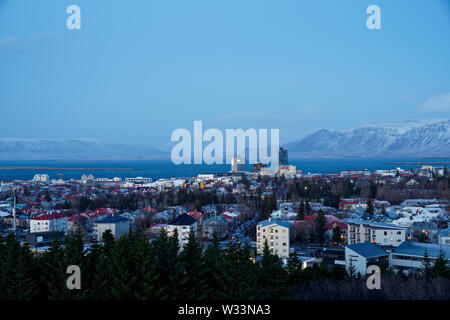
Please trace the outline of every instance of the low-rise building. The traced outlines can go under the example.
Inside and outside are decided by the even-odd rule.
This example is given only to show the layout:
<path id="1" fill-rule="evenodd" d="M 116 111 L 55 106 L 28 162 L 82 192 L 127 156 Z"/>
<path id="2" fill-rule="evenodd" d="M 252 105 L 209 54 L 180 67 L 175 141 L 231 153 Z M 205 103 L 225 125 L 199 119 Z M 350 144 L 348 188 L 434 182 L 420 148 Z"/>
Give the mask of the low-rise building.
<path id="1" fill-rule="evenodd" d="M 129 219 L 116 215 L 114 216 L 107 216 L 100 219 L 94 222 L 94 233 L 98 241 L 102 240 L 103 233 L 110 230 L 115 239 L 119 239 L 122 235 L 128 233 L 130 229 Z"/>
<path id="2" fill-rule="evenodd" d="M 220 216 L 213 216 L 209 218 L 204 220 L 203 219 L 202 230 L 202 236 L 203 238 L 208 240 L 212 240 L 213 238 L 214 233 L 216 233 L 218 238 L 218 239 L 222 239 L 225 235 L 225 234 L 227 227 L 227 222 L 224 217 Z"/>
<path id="3" fill-rule="evenodd" d="M 68 216 L 62 213 L 44 213 L 34 217 L 30 221 L 30 233 L 39 232 L 59 231 L 64 233 L 68 232 Z"/>
<path id="4" fill-rule="evenodd" d="M 357 244 L 347 245 L 345 248 L 345 264 L 347 272 L 352 273 L 355 275 L 359 273 L 362 276 L 366 275 L 367 271 L 367 267 L 371 265 L 375 265 L 379 266 L 383 270 L 387 270 L 389 267 L 389 254 L 376 245 L 372 243 L 359 243 Z"/>
<path id="5" fill-rule="evenodd" d="M 446 245 L 450 245 L 450 228 L 446 228 L 448 229 L 442 230 L 440 232 L 438 238 L 438 243 L 441 244 Z"/>
<path id="6" fill-rule="evenodd" d="M 441 251 L 442 251 L 448 260 L 450 257 L 450 246 L 415 242 L 404 242 L 391 253 L 391 268 L 396 271 L 400 271 L 406 273 L 413 271 L 419 271 L 425 268 L 424 262 L 425 252 L 428 255 L 431 266 L 439 255 Z"/>
<path id="7" fill-rule="evenodd" d="M 167 232 L 168 236 L 174 236 L 176 230 L 177 230 L 180 249 L 181 251 L 188 241 L 190 231 L 193 230 L 197 236 L 198 225 L 197 220 L 185 213 L 184 213 L 177 217 L 167 224 Z"/>

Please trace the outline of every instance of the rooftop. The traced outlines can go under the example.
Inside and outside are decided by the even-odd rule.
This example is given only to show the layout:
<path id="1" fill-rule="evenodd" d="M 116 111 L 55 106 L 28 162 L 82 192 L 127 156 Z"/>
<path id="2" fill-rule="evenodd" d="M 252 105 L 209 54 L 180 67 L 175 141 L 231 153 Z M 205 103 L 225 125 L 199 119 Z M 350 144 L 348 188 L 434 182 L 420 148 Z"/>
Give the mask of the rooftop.
<path id="1" fill-rule="evenodd" d="M 265 227 L 271 225 L 276 224 L 284 227 L 289 228 L 290 224 L 288 222 L 280 220 L 272 219 L 266 219 L 268 220 L 264 220 L 258 223 L 258 225 Z"/>
<path id="2" fill-rule="evenodd" d="M 125 218 L 118 215 L 114 216 L 109 216 L 102 218 L 94 223 L 97 223 L 95 224 L 106 223 L 115 223 L 128 222 L 129 220 Z"/>
<path id="3" fill-rule="evenodd" d="M 433 244 L 414 242 L 410 242 L 404 241 L 406 242 L 401 243 L 399 247 L 398 247 L 392 252 L 395 254 L 402 254 L 418 256 L 424 256 L 425 250 L 426 249 L 429 256 L 432 257 L 437 257 L 440 253 L 441 249 L 443 251 L 447 258 L 450 258 L 450 245 L 443 245 Z"/>
<path id="4" fill-rule="evenodd" d="M 177 217 L 167 224 L 170 225 L 191 225 L 197 222 L 198 221 L 194 218 L 185 213 Z"/>
<path id="5" fill-rule="evenodd" d="M 389 255 L 387 253 L 376 245 L 371 243 L 361 243 L 357 244 L 347 245 L 346 247 L 356 252 L 362 256 L 366 258 L 369 258 L 383 256 Z"/>

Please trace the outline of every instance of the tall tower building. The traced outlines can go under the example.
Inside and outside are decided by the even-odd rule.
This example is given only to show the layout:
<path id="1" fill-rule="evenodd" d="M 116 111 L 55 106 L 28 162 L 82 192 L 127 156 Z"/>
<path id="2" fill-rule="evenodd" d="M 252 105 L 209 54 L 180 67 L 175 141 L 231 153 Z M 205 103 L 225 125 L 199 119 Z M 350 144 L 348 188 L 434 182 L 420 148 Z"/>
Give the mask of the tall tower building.
<path id="1" fill-rule="evenodd" d="M 283 148 L 284 147 L 280 147 L 279 152 L 279 165 L 288 165 L 288 150 Z"/>

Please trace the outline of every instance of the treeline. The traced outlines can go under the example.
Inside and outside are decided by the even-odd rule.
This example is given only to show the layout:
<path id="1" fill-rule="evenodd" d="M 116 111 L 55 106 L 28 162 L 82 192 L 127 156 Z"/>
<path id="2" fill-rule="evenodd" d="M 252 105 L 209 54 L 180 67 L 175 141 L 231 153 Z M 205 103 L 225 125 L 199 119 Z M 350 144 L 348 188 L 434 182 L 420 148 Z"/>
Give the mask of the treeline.
<path id="1" fill-rule="evenodd" d="M 251 249 L 238 243 L 231 243 L 227 249 L 221 250 L 216 238 L 204 251 L 192 232 L 187 244 L 180 253 L 177 237 L 168 237 L 164 232 L 151 244 L 142 232 L 131 232 L 115 242 L 110 232 L 105 232 L 102 244 L 94 242 L 86 252 L 80 234 L 71 235 L 62 242 L 55 241 L 47 252 L 34 254 L 27 245 L 21 245 L 13 235 L 0 239 L 0 300 L 9 300 L 178 300 L 182 299 L 193 300 L 297 299 L 322 298 L 336 299 L 342 296 L 344 287 L 346 299 L 359 298 L 364 295 L 372 297 L 395 299 L 399 295 L 403 297 L 414 296 L 419 284 L 426 286 L 426 292 L 435 292 L 429 297 L 448 299 L 450 290 L 448 266 L 442 269 L 442 261 L 438 267 L 429 266 L 426 275 L 414 275 L 407 277 L 390 273 L 382 274 L 382 290 L 370 293 L 365 286 L 366 280 L 349 277 L 341 265 L 329 269 L 324 263 L 302 270 L 302 263 L 295 255 L 291 255 L 285 268 L 280 258 L 271 254 L 267 245 L 261 257 L 255 257 Z M 69 276 L 66 272 L 69 265 L 78 265 L 81 270 L 81 289 L 68 289 L 66 283 Z M 405 289 L 400 294 L 396 288 Z M 421 298 L 429 298 L 422 294 Z"/>

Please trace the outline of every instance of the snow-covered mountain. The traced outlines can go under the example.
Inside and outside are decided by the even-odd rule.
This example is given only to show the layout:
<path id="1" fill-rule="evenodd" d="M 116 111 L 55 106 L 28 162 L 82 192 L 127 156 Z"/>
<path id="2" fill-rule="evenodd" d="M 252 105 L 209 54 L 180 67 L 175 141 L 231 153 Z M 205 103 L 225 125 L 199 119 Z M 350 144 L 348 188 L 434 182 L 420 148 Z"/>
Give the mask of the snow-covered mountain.
<path id="1" fill-rule="evenodd" d="M 299 140 L 284 145 L 289 151 L 291 157 L 400 157 L 450 157 L 450 119 L 440 120 L 426 120 L 385 123 L 374 123 L 347 130 L 328 130 L 322 129 Z"/>
<path id="2" fill-rule="evenodd" d="M 14 139 L 0 139 L 0 160 L 92 160 L 96 159 L 100 160 L 119 159 L 166 159 L 169 157 L 168 153 L 162 151 L 154 148 L 143 145 L 113 144 L 94 139 L 73 139 L 67 140 L 45 139 Z"/>

